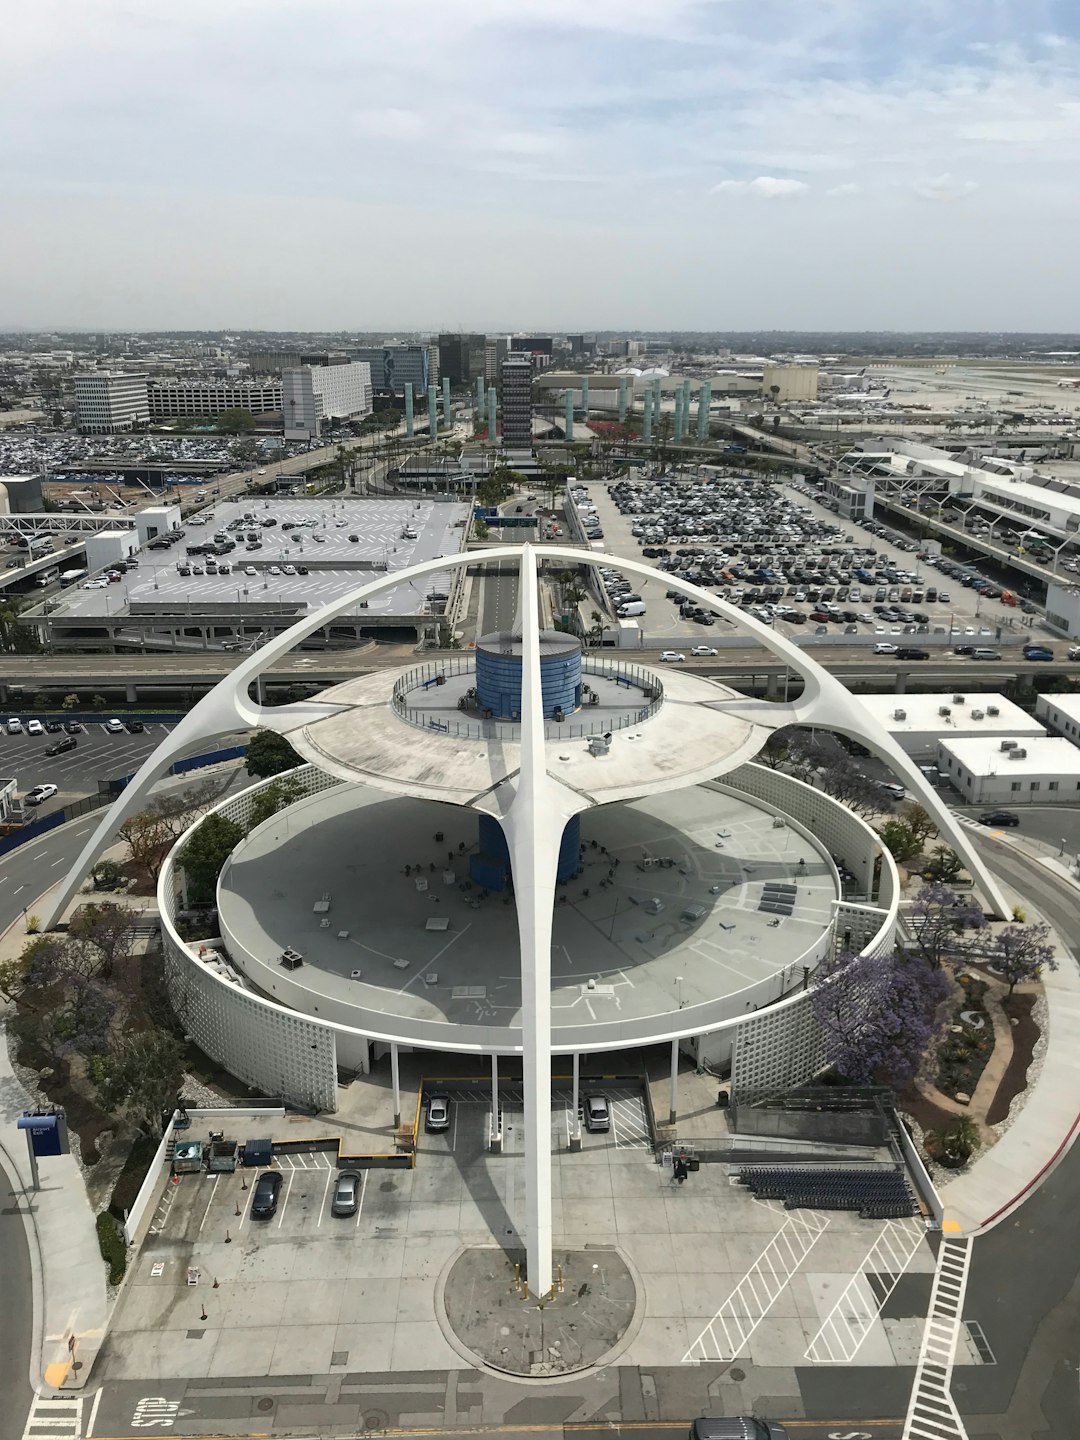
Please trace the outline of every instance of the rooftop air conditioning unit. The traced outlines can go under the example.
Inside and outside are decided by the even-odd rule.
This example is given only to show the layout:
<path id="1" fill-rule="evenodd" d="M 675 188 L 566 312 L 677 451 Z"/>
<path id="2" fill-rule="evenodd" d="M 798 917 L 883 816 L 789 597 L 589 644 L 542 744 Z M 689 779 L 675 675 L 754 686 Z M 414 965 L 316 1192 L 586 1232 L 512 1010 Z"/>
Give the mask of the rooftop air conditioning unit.
<path id="1" fill-rule="evenodd" d="M 947 717 L 951 715 L 951 707 L 949 706 L 943 705 L 938 707 L 938 716 Z"/>
<path id="2" fill-rule="evenodd" d="M 893 720 L 900 721 L 906 720 L 907 716 L 906 710 L 902 708 L 895 708 L 893 714 Z"/>
<path id="3" fill-rule="evenodd" d="M 995 717 L 999 716 L 1000 712 L 1000 708 L 995 705 L 988 705 L 986 708 L 986 713 L 988 716 Z"/>
<path id="4" fill-rule="evenodd" d="M 958 694 L 954 694 L 952 698 L 953 705 L 961 705 L 965 703 L 965 696 Z"/>
<path id="5" fill-rule="evenodd" d="M 1020 747 L 1012 748 L 1008 753 L 1010 758 L 1016 760 L 1026 759 L 1027 755 L 1027 749 Z"/>
<path id="6" fill-rule="evenodd" d="M 981 709 L 973 709 L 970 713 L 970 718 L 973 720 L 980 720 L 984 718 L 985 712 Z"/>
<path id="7" fill-rule="evenodd" d="M 1003 739 L 1000 743 L 1000 750 L 1003 752 L 1011 751 L 1017 747 L 1019 742 L 1016 740 L 1011 740 Z"/>

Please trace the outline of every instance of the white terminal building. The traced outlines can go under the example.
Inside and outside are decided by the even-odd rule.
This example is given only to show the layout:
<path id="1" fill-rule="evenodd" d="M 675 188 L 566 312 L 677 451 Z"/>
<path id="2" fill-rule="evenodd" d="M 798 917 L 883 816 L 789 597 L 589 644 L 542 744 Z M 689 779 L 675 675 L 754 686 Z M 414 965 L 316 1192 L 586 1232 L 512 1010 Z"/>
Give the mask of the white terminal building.
<path id="1" fill-rule="evenodd" d="M 836 949 L 882 954 L 893 946 L 900 894 L 896 867 L 873 830 L 834 798 L 754 760 L 773 728 L 790 724 L 822 725 L 858 739 L 884 759 L 932 815 L 998 916 L 1009 908 L 971 842 L 909 757 L 850 692 L 790 641 L 709 593 L 637 561 L 527 544 L 489 550 L 483 562 L 518 567 L 519 612 L 514 623 L 465 652 L 356 677 L 297 704 L 262 709 L 250 694 L 259 674 L 323 624 L 403 581 L 477 563 L 477 554 L 442 557 L 372 580 L 303 619 L 244 661 L 181 720 L 102 819 L 52 902 L 46 928 L 61 919 L 87 872 L 169 765 L 223 735 L 260 724 L 286 734 L 306 762 L 293 772 L 299 797 L 254 825 L 253 806 L 269 780 L 228 798 L 211 811 L 234 822 L 239 837 L 213 892 L 220 934 L 188 944 L 178 923 L 190 888 L 179 857 L 203 816 L 166 860 L 158 887 L 170 1000 L 185 1031 L 215 1060 L 254 1088 L 324 1112 L 336 1110 L 340 1071 L 388 1070 L 400 1119 L 399 1056 L 403 1050 L 488 1057 L 497 1122 L 499 1065 L 521 1075 L 526 1185 L 520 1220 L 533 1294 L 552 1291 L 552 1057 L 570 1060 L 577 1108 L 580 1056 L 663 1045 L 671 1051 L 671 1114 L 676 1114 L 679 1052 L 730 1070 L 736 1096 L 803 1083 L 821 1070 L 825 1051 L 809 993 L 816 966 Z M 739 625 L 803 676 L 803 693 L 792 705 L 757 701 L 705 678 L 583 652 L 575 637 L 541 628 L 539 567 L 602 563 L 680 591 Z"/>
<path id="2" fill-rule="evenodd" d="M 1080 694 L 1072 693 L 1051 693 L 1038 695 L 1036 703 L 1036 715 L 1051 733 L 1068 739 L 1075 745 L 1080 746 Z"/>
<path id="3" fill-rule="evenodd" d="M 862 695 L 860 699 L 865 708 L 911 757 L 921 761 L 934 761 L 940 741 L 971 737 L 1021 738 L 1045 736 L 1046 727 L 1019 706 L 1001 694 L 975 694 L 951 692 L 909 693 L 901 695 Z"/>
<path id="4" fill-rule="evenodd" d="M 324 420 L 362 418 L 372 411 L 372 383 L 370 366 L 365 360 L 337 365 L 315 366 L 307 365 L 284 370 L 281 387 L 285 439 L 318 439 Z"/>
<path id="5" fill-rule="evenodd" d="M 1076 804 L 1080 799 L 1080 749 L 1064 738 L 1042 735 L 1017 738 L 984 737 L 941 740 L 938 747 L 938 767 L 960 791 L 968 804 L 985 806 L 1029 804 Z"/>

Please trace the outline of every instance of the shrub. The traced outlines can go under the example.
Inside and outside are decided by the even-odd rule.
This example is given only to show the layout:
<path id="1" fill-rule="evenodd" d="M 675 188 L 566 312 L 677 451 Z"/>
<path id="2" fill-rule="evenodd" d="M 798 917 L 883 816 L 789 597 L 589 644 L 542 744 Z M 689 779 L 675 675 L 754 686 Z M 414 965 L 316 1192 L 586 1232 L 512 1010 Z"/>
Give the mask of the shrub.
<path id="1" fill-rule="evenodd" d="M 100 1250 L 103 1260 L 109 1265 L 109 1282 L 114 1285 L 120 1284 L 126 1271 L 127 1255 L 126 1245 L 112 1216 L 105 1211 L 97 1215 L 96 1226 Z"/>

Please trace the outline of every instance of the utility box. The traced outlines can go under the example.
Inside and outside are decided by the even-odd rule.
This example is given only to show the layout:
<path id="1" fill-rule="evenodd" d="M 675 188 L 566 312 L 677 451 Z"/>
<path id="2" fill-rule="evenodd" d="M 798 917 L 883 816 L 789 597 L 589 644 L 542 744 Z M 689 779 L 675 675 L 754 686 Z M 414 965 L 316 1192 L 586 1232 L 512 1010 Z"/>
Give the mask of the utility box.
<path id="1" fill-rule="evenodd" d="M 273 1142 L 269 1139 L 246 1140 L 243 1148 L 242 1161 L 245 1168 L 253 1168 L 269 1166 L 272 1162 L 273 1154 Z"/>

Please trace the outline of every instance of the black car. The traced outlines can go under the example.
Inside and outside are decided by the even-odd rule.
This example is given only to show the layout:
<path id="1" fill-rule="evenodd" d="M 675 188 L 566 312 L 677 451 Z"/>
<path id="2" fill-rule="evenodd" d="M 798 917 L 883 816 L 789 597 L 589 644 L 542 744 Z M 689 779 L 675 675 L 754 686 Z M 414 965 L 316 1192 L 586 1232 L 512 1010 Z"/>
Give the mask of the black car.
<path id="1" fill-rule="evenodd" d="M 928 651 L 911 647 L 899 647 L 896 652 L 896 659 L 901 660 L 921 661 L 930 659 L 930 654 Z"/>
<path id="2" fill-rule="evenodd" d="M 44 753 L 46 757 L 53 757 L 70 751 L 77 748 L 78 742 L 74 735 L 69 735 L 49 746 L 45 749 Z"/>
<path id="3" fill-rule="evenodd" d="M 308 575 L 310 572 L 309 567 L 305 565 L 297 565 L 297 571 L 298 575 Z"/>
<path id="4" fill-rule="evenodd" d="M 137 719 L 130 719 L 125 722 L 128 732 L 132 734 L 141 733 L 145 732 L 145 726 L 143 722 Z"/>
<path id="5" fill-rule="evenodd" d="M 1001 810 L 994 810 L 981 813 L 978 817 L 979 824 L 1000 828 L 1014 828 L 1020 826 L 1020 817 L 1013 813 Z"/>
<path id="6" fill-rule="evenodd" d="M 59 719 L 51 718 L 44 721 L 44 727 L 46 732 L 52 734 L 61 733 L 63 729 L 63 724 Z"/>
<path id="7" fill-rule="evenodd" d="M 71 720 L 64 723 L 64 731 L 69 735 L 76 735 L 82 733 L 84 728 L 81 722 L 75 720 Z"/>
<path id="8" fill-rule="evenodd" d="M 253 1218 L 270 1218 L 275 1213 L 282 1181 L 281 1172 L 272 1170 L 261 1173 L 254 1187 L 251 1206 L 251 1214 Z"/>

